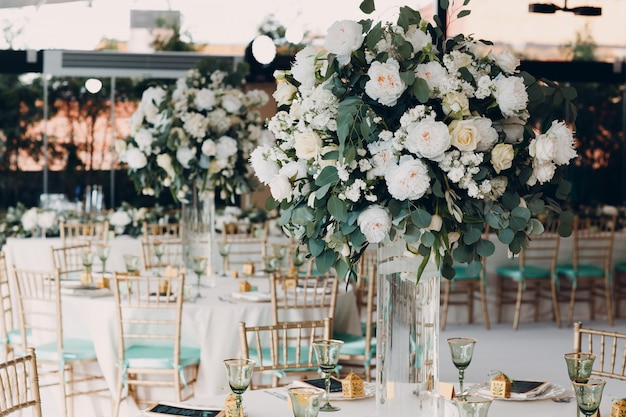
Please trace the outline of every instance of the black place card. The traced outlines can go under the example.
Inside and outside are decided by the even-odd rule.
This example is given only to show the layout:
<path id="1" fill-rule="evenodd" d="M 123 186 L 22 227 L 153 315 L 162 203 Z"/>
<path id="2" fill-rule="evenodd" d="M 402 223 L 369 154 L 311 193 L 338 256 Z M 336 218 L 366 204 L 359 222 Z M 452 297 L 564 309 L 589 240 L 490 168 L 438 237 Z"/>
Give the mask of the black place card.
<path id="1" fill-rule="evenodd" d="M 192 406 L 186 406 L 179 404 L 171 404 L 159 403 L 145 410 L 145 413 L 150 414 L 150 413 L 157 414 L 161 416 L 175 416 L 198 417 L 224 417 L 224 411 L 215 409 L 209 410 L 210 409 L 195 408 Z"/>

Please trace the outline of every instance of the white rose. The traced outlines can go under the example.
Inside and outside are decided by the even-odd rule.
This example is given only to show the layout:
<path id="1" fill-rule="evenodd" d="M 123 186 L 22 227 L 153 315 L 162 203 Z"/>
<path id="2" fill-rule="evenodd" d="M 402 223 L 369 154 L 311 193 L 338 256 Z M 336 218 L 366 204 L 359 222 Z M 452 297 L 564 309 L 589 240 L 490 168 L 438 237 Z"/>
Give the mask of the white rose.
<path id="1" fill-rule="evenodd" d="M 500 144 L 495 145 L 491 152 L 491 162 L 494 169 L 498 174 L 502 171 L 508 169 L 512 167 L 512 163 L 514 156 L 514 150 L 512 145 L 508 144 Z"/>
<path id="2" fill-rule="evenodd" d="M 371 65 L 368 71 L 369 80 L 365 83 L 365 91 L 368 96 L 382 104 L 390 107 L 396 105 L 397 101 L 406 89 L 406 84 L 402 80 L 399 73 L 399 63 L 394 59 L 390 58 L 384 63 L 374 61 Z"/>
<path id="3" fill-rule="evenodd" d="M 564 165 L 569 164 L 569 161 L 577 156 L 573 135 L 573 134 L 569 127 L 562 122 L 557 121 L 553 121 L 551 126 L 546 133 L 555 137 L 555 150 L 553 160 L 556 165 Z"/>
<path id="4" fill-rule="evenodd" d="M 138 148 L 144 151 L 150 151 L 154 138 L 150 131 L 144 128 L 140 128 L 137 132 L 134 138 L 137 144 Z"/>
<path id="5" fill-rule="evenodd" d="M 407 150 L 417 155 L 434 161 L 439 160 L 450 146 L 451 142 L 451 136 L 446 124 L 429 118 L 417 123 L 410 124 L 407 128 L 407 136 L 405 142 L 405 146 Z"/>
<path id="6" fill-rule="evenodd" d="M 472 113 L 470 113 L 469 101 L 466 95 L 457 91 L 453 91 L 448 93 L 443 97 L 442 104 L 442 110 L 446 116 L 450 116 L 454 118 L 460 118 L 463 116 L 468 116 Z"/>
<path id="7" fill-rule="evenodd" d="M 232 113 L 238 113 L 242 107 L 242 103 L 239 97 L 238 97 L 233 93 L 226 93 L 222 98 L 222 106 L 227 112 Z"/>
<path id="8" fill-rule="evenodd" d="M 27 210 L 22 216 L 20 220 L 23 228 L 26 230 L 30 231 L 36 228 L 38 221 L 38 212 L 36 206 Z"/>
<path id="9" fill-rule="evenodd" d="M 417 200 L 425 194 L 430 185 L 430 179 L 427 167 L 421 160 L 412 158 L 411 156 L 405 155 L 400 158 L 398 165 L 390 165 L 388 170 L 385 174 L 385 179 L 388 190 L 392 197 L 400 201 L 409 200 Z"/>
<path id="10" fill-rule="evenodd" d="M 357 223 L 361 231 L 365 236 L 369 243 L 379 243 L 387 236 L 392 224 L 392 218 L 390 212 L 385 208 L 379 205 L 371 205 L 360 213 L 357 220 Z"/>
<path id="11" fill-rule="evenodd" d="M 496 99 L 503 116 L 508 117 L 515 116 L 520 112 L 526 109 L 528 101 L 528 95 L 522 77 L 501 77 L 496 80 L 494 95 Z"/>
<path id="12" fill-rule="evenodd" d="M 517 69 L 520 64 L 520 60 L 513 54 L 508 50 L 503 50 L 496 59 L 496 64 L 501 68 L 503 72 L 510 75 L 516 73 Z"/>
<path id="13" fill-rule="evenodd" d="M 267 159 L 265 154 L 270 148 L 270 146 L 260 146 L 253 150 L 250 156 L 250 162 L 253 170 L 260 181 L 267 186 L 272 178 L 278 174 L 279 168 L 275 162 Z"/>
<path id="14" fill-rule="evenodd" d="M 299 179 L 306 178 L 307 172 L 307 165 L 302 161 L 290 161 L 281 167 L 278 173 L 287 177 L 291 179 Z"/>
<path id="15" fill-rule="evenodd" d="M 125 159 L 130 169 L 137 170 L 143 168 L 147 165 L 147 159 L 145 154 L 140 150 L 136 148 L 129 148 L 125 154 Z"/>
<path id="16" fill-rule="evenodd" d="M 211 139 L 207 139 L 202 143 L 201 150 L 202 154 L 208 156 L 214 156 L 216 153 L 216 146 L 215 142 Z"/>
<path id="17" fill-rule="evenodd" d="M 478 140 L 478 130 L 475 125 L 473 119 L 468 119 L 466 120 L 454 120 L 449 126 L 451 137 L 451 144 L 461 151 L 468 152 L 473 152 L 476 148 Z"/>
<path id="18" fill-rule="evenodd" d="M 289 201 L 293 191 L 291 184 L 289 180 L 286 176 L 278 174 L 272 179 L 269 184 L 271 194 L 274 199 L 279 202 L 285 200 Z"/>
<path id="19" fill-rule="evenodd" d="M 322 139 L 316 133 L 312 131 L 306 132 L 299 132 L 294 135 L 294 148 L 296 152 L 296 156 L 301 159 L 311 159 L 315 158 L 320 155 L 322 144 Z"/>
<path id="20" fill-rule="evenodd" d="M 216 99 L 214 91 L 206 88 L 204 88 L 197 91 L 194 98 L 194 103 L 197 108 L 201 110 L 209 110 L 213 108 L 216 104 Z"/>
<path id="21" fill-rule="evenodd" d="M 556 164 L 550 162 L 543 163 L 537 164 L 533 166 L 533 173 L 527 182 L 530 185 L 534 185 L 534 183 L 538 181 L 541 184 L 548 182 L 552 179 L 556 170 Z"/>
<path id="22" fill-rule="evenodd" d="M 360 48 L 363 42 L 363 29 L 361 24 L 351 20 L 341 20 L 332 24 L 326 35 L 324 46 L 329 53 L 335 54 L 340 65 L 345 66 L 350 60 L 350 56 L 352 52 Z"/>
<path id="23" fill-rule="evenodd" d="M 185 168 L 189 168 L 190 165 L 189 165 L 192 160 L 195 159 L 195 150 L 187 147 L 179 147 L 176 152 L 176 158 L 179 163 Z"/>
<path id="24" fill-rule="evenodd" d="M 289 105 L 293 100 L 297 91 L 296 87 L 287 81 L 283 81 L 278 83 L 276 89 L 272 95 L 276 101 L 278 106 Z"/>

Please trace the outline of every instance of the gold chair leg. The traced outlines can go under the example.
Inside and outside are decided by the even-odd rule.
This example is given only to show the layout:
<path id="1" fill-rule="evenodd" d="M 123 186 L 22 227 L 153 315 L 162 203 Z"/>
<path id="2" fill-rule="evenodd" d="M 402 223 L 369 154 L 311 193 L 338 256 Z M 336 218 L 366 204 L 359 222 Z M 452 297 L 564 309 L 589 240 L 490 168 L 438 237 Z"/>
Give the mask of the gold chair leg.
<path id="1" fill-rule="evenodd" d="M 482 307 L 483 317 L 486 329 L 489 330 L 490 328 L 490 324 L 489 320 L 487 303 L 486 294 L 486 290 L 484 284 L 481 279 L 479 286 L 481 302 Z"/>
<path id="2" fill-rule="evenodd" d="M 524 284 L 523 281 L 519 281 L 518 284 L 516 302 L 514 318 L 513 327 L 514 331 L 518 329 L 521 311 L 521 307 L 523 295 L 523 288 Z"/>
<path id="3" fill-rule="evenodd" d="M 497 277 L 496 290 L 496 309 L 497 307 L 496 316 L 496 321 L 497 323 L 501 323 L 502 319 L 502 305 L 503 279 L 505 279 L 499 276 Z"/>
<path id="4" fill-rule="evenodd" d="M 612 295 L 610 287 L 610 285 L 605 280 L 605 286 L 604 284 L 605 291 L 605 295 L 607 312 L 608 322 L 610 326 L 614 325 L 612 306 L 612 300 L 611 302 Z M 619 294 L 618 297 L 619 299 Z"/>
<path id="5" fill-rule="evenodd" d="M 573 319 L 574 308 L 576 296 L 576 287 L 575 287 L 572 282 L 572 287 L 570 293 L 570 300 L 569 304 L 567 321 L 567 325 L 570 326 L 572 325 Z"/>
<path id="6" fill-rule="evenodd" d="M 556 288 L 556 284 L 554 280 L 551 280 L 551 291 L 553 310 L 553 316 L 556 322 L 558 328 L 562 327 L 561 326 L 560 309 L 557 294 Z"/>
<path id="7" fill-rule="evenodd" d="M 467 288 L 468 294 L 467 292 L 468 313 L 469 323 L 472 324 L 473 322 L 473 312 L 474 296 L 473 298 L 474 290 L 474 284 L 472 283 L 468 283 Z"/>

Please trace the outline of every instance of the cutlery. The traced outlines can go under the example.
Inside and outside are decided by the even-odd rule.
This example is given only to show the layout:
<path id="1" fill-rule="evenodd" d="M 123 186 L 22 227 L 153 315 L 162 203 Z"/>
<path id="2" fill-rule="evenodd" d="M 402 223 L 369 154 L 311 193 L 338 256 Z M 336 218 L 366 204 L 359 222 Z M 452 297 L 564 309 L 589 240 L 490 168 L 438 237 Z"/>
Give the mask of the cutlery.
<path id="1" fill-rule="evenodd" d="M 287 396 L 274 391 L 273 391 L 265 390 L 267 391 L 263 391 L 266 393 L 282 400 L 287 400 Z"/>
<path id="2" fill-rule="evenodd" d="M 220 301 L 232 304 L 236 304 L 236 302 L 230 299 L 226 298 L 222 296 L 219 296 L 218 298 Z"/>

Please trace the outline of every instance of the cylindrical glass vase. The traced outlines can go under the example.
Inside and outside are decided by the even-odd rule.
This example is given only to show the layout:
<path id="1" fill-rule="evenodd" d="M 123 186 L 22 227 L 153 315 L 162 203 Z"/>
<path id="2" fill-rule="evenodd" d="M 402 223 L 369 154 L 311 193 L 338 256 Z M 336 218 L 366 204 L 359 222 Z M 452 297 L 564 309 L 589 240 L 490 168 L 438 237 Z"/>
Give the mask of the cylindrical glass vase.
<path id="1" fill-rule="evenodd" d="M 404 415 L 419 416 L 444 416 L 444 401 L 438 393 L 439 367 L 439 322 L 440 272 L 431 261 L 417 281 L 417 271 L 423 258 L 412 253 L 406 249 L 406 242 L 401 238 L 379 244 L 378 254 L 378 307 L 377 338 L 377 415 L 382 416 Z"/>

